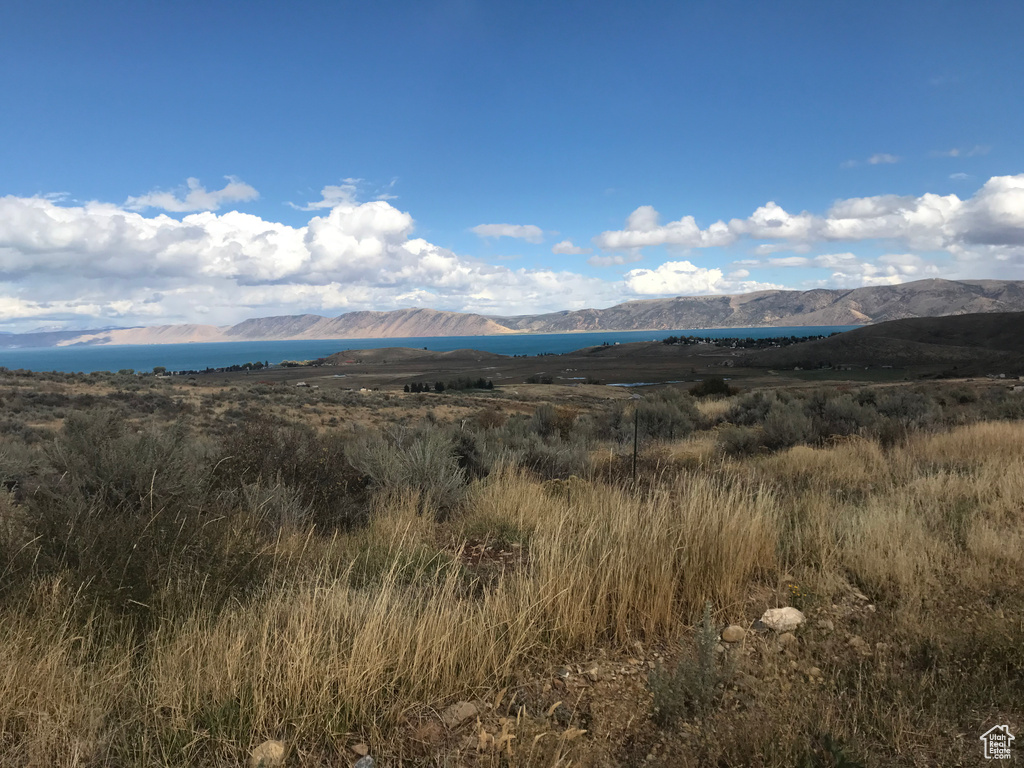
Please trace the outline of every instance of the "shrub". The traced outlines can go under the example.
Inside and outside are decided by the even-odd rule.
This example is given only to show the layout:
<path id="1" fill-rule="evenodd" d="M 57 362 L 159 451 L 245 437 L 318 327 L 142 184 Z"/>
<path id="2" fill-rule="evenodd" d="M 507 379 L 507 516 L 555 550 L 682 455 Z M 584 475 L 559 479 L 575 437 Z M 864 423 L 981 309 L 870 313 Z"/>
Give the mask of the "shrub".
<path id="1" fill-rule="evenodd" d="M 723 396 L 730 396 L 736 394 L 736 390 L 725 382 L 723 378 L 717 377 L 706 379 L 706 380 L 689 389 L 690 393 L 696 397 Z"/>
<path id="2" fill-rule="evenodd" d="M 805 409 L 813 423 L 813 440 L 820 442 L 831 437 L 861 434 L 877 423 L 877 414 L 870 405 L 870 400 L 858 401 L 847 393 L 838 394 L 815 392 L 806 401 Z"/>
<path id="3" fill-rule="evenodd" d="M 751 455 L 758 451 L 762 443 L 762 433 L 756 428 L 731 426 L 721 430 L 719 434 L 719 444 L 724 452 L 733 456 L 744 456 Z"/>
<path id="4" fill-rule="evenodd" d="M 283 485 L 293 489 L 310 512 L 309 521 L 323 528 L 350 528 L 362 522 L 366 514 L 365 483 L 346 458 L 346 445 L 342 437 L 336 434 L 320 435 L 307 426 L 294 424 L 276 424 L 266 415 L 249 412 L 241 424 L 225 437 L 215 464 L 215 477 L 219 486 L 237 490 L 252 484 Z"/>
<path id="5" fill-rule="evenodd" d="M 38 543 L 42 570 L 68 574 L 85 595 L 116 612 L 149 620 L 157 602 L 180 584 L 195 584 L 204 596 L 216 604 L 250 594 L 266 575 L 268 562 L 260 555 L 264 548 L 250 519 L 208 500 L 210 471 L 204 447 L 188 438 L 182 425 L 163 430 L 132 431 L 112 412 L 70 415 L 49 454 L 55 479 L 32 496 L 27 518 Z"/>
<path id="6" fill-rule="evenodd" d="M 666 389 L 655 393 L 637 403 L 637 421 L 638 431 L 641 436 L 656 439 L 674 439 L 684 437 L 693 431 L 700 419 L 700 415 L 691 397 L 673 389 Z"/>
<path id="7" fill-rule="evenodd" d="M 711 602 L 706 602 L 701 622 L 697 628 L 692 650 L 682 655 L 671 672 L 659 665 L 650 673 L 649 682 L 653 695 L 653 716 L 659 727 L 673 726 L 679 719 L 688 714 L 700 716 L 708 712 L 718 696 L 718 685 L 723 676 L 717 665 L 715 647 L 718 641 L 718 634 L 711 620 Z"/>
<path id="8" fill-rule="evenodd" d="M 754 426 L 764 422 L 771 408 L 774 399 L 762 391 L 756 391 L 743 396 L 731 405 L 725 416 L 727 422 L 740 426 Z"/>
<path id="9" fill-rule="evenodd" d="M 547 442 L 536 439 L 529 442 L 519 457 L 520 464 L 545 479 L 564 479 L 573 475 L 584 476 L 588 474 L 591 465 L 589 452 L 584 444 L 576 442 L 568 442 L 557 439 Z"/>
<path id="10" fill-rule="evenodd" d="M 448 511 L 459 499 L 465 486 L 466 472 L 459 464 L 459 459 L 449 436 L 440 430 L 430 428 L 413 433 L 402 430 L 391 434 L 371 433 L 363 435 L 350 446 L 349 460 L 353 467 L 367 476 L 376 487 L 390 493 L 418 492 L 420 496 L 421 511 L 433 507 L 442 512 Z"/>
<path id="11" fill-rule="evenodd" d="M 768 414 L 762 426 L 764 446 L 769 449 L 776 450 L 790 447 L 807 441 L 812 433 L 812 422 L 797 402 L 785 404 L 776 400 L 772 405 Z"/>

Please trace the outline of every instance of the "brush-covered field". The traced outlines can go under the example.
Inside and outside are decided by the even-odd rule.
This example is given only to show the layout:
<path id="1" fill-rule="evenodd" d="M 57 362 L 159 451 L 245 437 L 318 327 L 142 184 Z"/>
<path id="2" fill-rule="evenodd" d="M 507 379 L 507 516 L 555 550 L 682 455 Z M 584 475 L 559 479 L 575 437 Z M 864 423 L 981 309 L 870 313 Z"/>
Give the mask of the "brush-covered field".
<path id="1" fill-rule="evenodd" d="M 518 385 L 516 392 L 358 393 L 252 385 L 214 386 L 147 377 L 0 373 L 0 535 L 0 767 L 239 766 L 268 738 L 283 742 L 288 766 L 348 766 L 367 748 L 378 766 L 949 766 L 981 764 L 981 734 L 996 724 L 1024 731 L 1024 397 L 1003 383 L 969 382 L 735 392 L 706 381 L 696 395 L 680 388 L 649 391 L 636 401 L 600 389 Z M 767 608 L 797 607 L 807 619 L 790 635 L 763 630 L 755 623 Z M 719 641 L 728 624 L 743 630 Z"/>

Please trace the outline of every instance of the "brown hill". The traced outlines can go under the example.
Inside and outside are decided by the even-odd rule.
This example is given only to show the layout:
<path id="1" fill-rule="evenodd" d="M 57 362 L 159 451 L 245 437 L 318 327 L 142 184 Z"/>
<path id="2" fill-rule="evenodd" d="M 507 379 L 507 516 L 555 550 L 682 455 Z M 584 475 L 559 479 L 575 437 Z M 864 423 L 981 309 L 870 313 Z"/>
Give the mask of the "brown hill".
<path id="1" fill-rule="evenodd" d="M 786 368 L 798 366 L 808 368 L 824 365 L 905 366 L 943 366 L 951 369 L 955 366 L 960 373 L 1024 373 L 1024 312 L 977 314 L 942 317 L 902 319 L 852 330 L 826 339 L 775 349 L 762 350 L 745 355 L 739 364 L 758 367 Z"/>

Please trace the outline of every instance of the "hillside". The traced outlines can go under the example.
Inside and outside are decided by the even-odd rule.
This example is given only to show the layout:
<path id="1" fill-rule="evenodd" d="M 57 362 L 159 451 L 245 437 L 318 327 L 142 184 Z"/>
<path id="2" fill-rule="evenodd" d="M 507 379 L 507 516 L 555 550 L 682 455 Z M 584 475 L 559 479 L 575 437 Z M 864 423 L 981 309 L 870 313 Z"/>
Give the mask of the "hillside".
<path id="1" fill-rule="evenodd" d="M 940 365 L 950 368 L 955 366 L 961 372 L 984 373 L 989 372 L 1024 373 L 1024 312 L 1014 312 L 903 319 L 857 329 L 829 338 L 783 348 L 757 351 L 743 356 L 742 365 L 761 367 L 786 368 L 798 366 L 810 368 L 826 363 L 834 365 L 890 365 L 895 366 Z"/>
<path id="2" fill-rule="evenodd" d="M 1024 310 L 1024 282 L 986 280 L 970 281 L 924 280 L 893 286 L 878 286 L 854 289 L 817 289 L 806 291 L 771 290 L 731 296 L 683 297 L 632 301 L 603 310 L 589 309 L 528 316 L 493 318 L 499 323 L 513 329 L 532 332 L 555 332 L 615 330 L 666 330 L 695 328 L 828 325 L 861 325 L 905 318 Z"/>
<path id="3" fill-rule="evenodd" d="M 312 314 L 255 318 L 227 327 L 200 325 L 171 325 L 113 330 L 0 335 L 0 348 L 86 344 L 150 344 L 225 341 L 255 341 L 305 339 L 385 338 L 493 335 L 515 333 L 560 333 L 584 331 L 613 331 L 837 325 L 865 325 L 907 318 L 1024 311 L 1024 281 L 979 280 L 975 281 L 924 280 L 906 284 L 853 289 L 775 290 L 736 295 L 634 300 L 604 309 L 568 310 L 545 314 L 495 317 L 422 308 L 387 311 L 354 311 L 332 318 Z"/>

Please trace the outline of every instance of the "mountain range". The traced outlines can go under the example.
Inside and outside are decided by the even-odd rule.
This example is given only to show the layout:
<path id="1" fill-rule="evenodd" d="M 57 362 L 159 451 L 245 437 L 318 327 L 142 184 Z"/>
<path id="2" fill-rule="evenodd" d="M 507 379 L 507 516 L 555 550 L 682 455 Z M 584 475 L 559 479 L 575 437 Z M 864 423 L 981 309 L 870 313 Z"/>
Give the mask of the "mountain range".
<path id="1" fill-rule="evenodd" d="M 249 319 L 232 326 L 186 324 L 76 331 L 45 331 L 27 334 L 0 333 L 0 348 L 84 345 L 148 344 L 208 342 L 494 335 L 498 334 L 803 326 L 866 325 L 899 319 L 980 313 L 1024 311 L 1024 281 L 986 280 L 955 281 L 933 279 L 901 284 L 850 289 L 772 290 L 733 295 L 665 298 L 630 301 L 604 309 L 568 310 L 537 315 L 491 316 L 416 308 L 387 311 L 353 311 L 333 318 L 310 314 Z"/>

